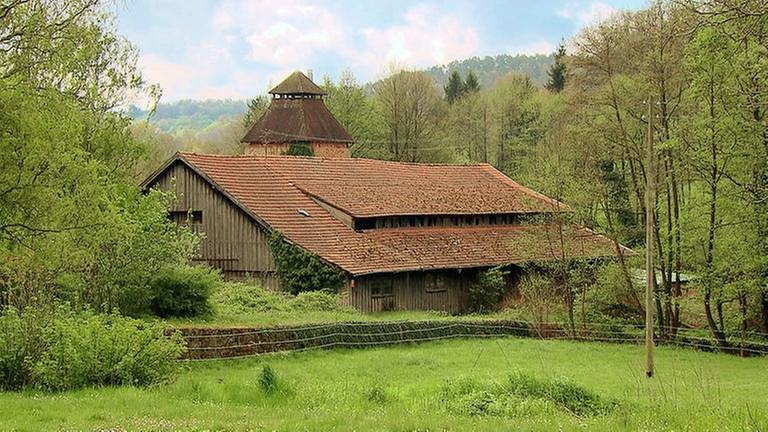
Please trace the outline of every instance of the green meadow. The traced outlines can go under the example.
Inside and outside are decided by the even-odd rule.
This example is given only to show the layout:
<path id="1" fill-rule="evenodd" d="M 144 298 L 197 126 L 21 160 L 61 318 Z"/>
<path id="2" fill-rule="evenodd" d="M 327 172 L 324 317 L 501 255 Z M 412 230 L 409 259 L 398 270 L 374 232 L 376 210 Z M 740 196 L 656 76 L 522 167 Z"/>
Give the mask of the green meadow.
<path id="1" fill-rule="evenodd" d="M 546 340 L 502 338 L 485 340 L 461 340 L 361 350 L 321 350 L 261 356 L 247 359 L 183 363 L 182 371 L 173 382 L 148 388 L 117 387 L 93 388 L 61 393 L 34 392 L 0 393 L 0 430 L 362 430 L 415 431 L 584 430 L 765 431 L 768 425 L 768 358 L 745 358 L 664 346 L 656 350 L 657 375 L 651 379 L 644 378 L 644 352 L 641 346 Z"/>

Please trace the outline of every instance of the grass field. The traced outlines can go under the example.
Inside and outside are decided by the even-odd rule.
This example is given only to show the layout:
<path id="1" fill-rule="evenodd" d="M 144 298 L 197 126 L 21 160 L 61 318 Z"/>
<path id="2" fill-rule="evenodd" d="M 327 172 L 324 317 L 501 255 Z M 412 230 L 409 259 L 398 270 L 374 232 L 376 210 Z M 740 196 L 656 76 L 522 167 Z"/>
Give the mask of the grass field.
<path id="1" fill-rule="evenodd" d="M 0 393 L 0 430 L 168 430 L 458 430 L 620 430 L 735 430 L 768 430 L 768 358 L 745 358 L 673 348 L 657 348 L 658 375 L 649 381 L 643 375 L 643 350 L 640 346 L 507 338 L 488 340 L 460 340 L 417 345 L 359 350 L 316 351 L 266 356 L 251 359 L 189 363 L 175 382 L 149 389 L 129 388 L 97 388 L 57 394 L 35 393 Z M 495 400 L 511 375 L 518 373 L 544 380 L 565 378 L 616 405 L 608 414 L 577 415 L 546 398 L 518 397 Z M 263 367 L 268 364 L 275 373 L 277 386 L 270 394 L 260 383 Z M 468 395 L 456 396 L 456 389 L 469 387 L 478 390 Z"/>

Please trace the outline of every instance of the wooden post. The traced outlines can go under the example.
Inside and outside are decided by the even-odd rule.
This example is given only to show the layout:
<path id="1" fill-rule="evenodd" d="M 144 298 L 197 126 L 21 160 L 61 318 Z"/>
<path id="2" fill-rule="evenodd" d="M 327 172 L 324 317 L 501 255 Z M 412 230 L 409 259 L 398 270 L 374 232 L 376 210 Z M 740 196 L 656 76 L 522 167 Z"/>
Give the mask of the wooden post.
<path id="1" fill-rule="evenodd" d="M 653 258 L 653 234 L 655 199 L 655 174 L 653 140 L 653 101 L 650 95 L 648 101 L 647 136 L 647 162 L 646 185 L 646 292 L 645 301 L 646 315 L 645 319 L 646 331 L 645 343 L 646 349 L 646 377 L 651 378 L 654 373 L 653 351 L 654 347 L 653 334 L 653 309 L 654 305 L 653 296 L 653 292 L 655 277 Z"/>

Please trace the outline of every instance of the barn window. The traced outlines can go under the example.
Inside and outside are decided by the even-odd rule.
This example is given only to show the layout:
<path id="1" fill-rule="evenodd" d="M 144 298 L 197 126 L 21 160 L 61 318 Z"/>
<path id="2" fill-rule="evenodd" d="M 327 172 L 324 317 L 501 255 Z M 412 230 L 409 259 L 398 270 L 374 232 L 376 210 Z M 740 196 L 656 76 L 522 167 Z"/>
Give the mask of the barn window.
<path id="1" fill-rule="evenodd" d="M 392 279 L 389 277 L 383 277 L 375 279 L 373 282 L 372 280 L 371 291 L 371 296 L 374 298 L 389 297 L 394 296 L 393 283 Z"/>
<path id="2" fill-rule="evenodd" d="M 202 224 L 203 218 L 202 211 L 198 210 L 194 210 L 190 211 L 170 211 L 168 216 L 170 220 L 174 221 L 178 224 Z"/>
<path id="3" fill-rule="evenodd" d="M 426 273 L 425 278 L 425 291 L 428 293 L 436 293 L 443 292 L 447 291 L 447 279 L 445 275 L 441 273 Z"/>

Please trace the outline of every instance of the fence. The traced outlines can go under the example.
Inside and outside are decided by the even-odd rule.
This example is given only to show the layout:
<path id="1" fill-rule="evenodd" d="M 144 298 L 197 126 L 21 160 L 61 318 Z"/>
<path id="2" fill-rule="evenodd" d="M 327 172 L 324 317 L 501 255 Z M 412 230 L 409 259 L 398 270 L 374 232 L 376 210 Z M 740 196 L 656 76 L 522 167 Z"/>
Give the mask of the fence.
<path id="1" fill-rule="evenodd" d="M 425 321 L 356 322 L 343 322 L 313 325 L 266 328 L 185 328 L 180 330 L 186 341 L 188 348 L 183 358 L 191 360 L 238 358 L 268 353 L 339 347 L 360 348 L 366 347 L 443 340 L 457 338 L 526 337 L 624 343 L 642 343 L 644 335 L 642 327 L 629 325 L 582 324 L 573 335 L 557 324 L 533 325 L 525 322 L 505 320 L 429 320 Z M 743 339 L 730 341 L 729 347 L 719 347 L 714 341 L 690 329 L 678 329 L 678 337 L 658 343 L 710 351 L 718 350 L 743 355 L 768 355 L 768 343 Z M 753 336 L 768 339 L 768 335 L 758 334 Z"/>

